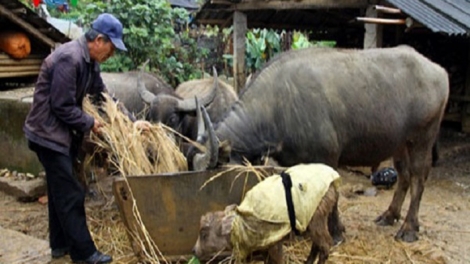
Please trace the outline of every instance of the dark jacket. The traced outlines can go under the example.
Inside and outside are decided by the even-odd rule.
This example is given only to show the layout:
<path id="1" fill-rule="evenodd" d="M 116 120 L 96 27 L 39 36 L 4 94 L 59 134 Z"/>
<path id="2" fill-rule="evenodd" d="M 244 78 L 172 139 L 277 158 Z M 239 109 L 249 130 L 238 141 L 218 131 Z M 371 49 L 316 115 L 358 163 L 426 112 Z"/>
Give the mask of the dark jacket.
<path id="1" fill-rule="evenodd" d="M 98 94 L 105 90 L 100 74 L 99 64 L 91 60 L 85 37 L 80 38 L 64 44 L 59 47 L 45 59 L 41 67 L 34 93 L 33 102 L 23 129 L 28 140 L 47 148 L 69 155 L 73 137 L 81 139 L 84 133 L 90 130 L 94 123 L 94 119 L 82 110 L 82 102 L 85 94 Z"/>

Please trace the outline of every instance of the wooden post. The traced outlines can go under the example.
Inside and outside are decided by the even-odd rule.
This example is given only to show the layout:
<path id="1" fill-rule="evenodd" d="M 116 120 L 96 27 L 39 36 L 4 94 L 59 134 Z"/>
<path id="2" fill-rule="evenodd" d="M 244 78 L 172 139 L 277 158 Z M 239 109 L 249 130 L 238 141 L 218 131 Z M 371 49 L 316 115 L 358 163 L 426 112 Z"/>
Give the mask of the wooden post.
<path id="1" fill-rule="evenodd" d="M 233 33 L 233 43 L 234 47 L 233 62 L 234 86 L 237 93 L 238 93 L 244 88 L 246 79 L 245 74 L 245 46 L 247 27 L 247 18 L 245 14 L 238 11 L 234 11 L 233 20 L 233 24 L 234 28 Z"/>
<path id="2" fill-rule="evenodd" d="M 366 23 L 365 26 L 364 43 L 364 49 L 382 47 L 382 30 L 383 26 L 380 24 L 376 24 Z M 376 10 L 374 5 L 371 5 L 367 8 L 366 13 L 366 17 L 369 18 L 378 18 L 378 11 Z"/>
<path id="3" fill-rule="evenodd" d="M 464 102 L 462 105 L 461 119 L 461 123 L 462 131 L 466 133 L 470 133 L 470 102 Z M 466 78 L 465 85 L 464 96 L 470 96 L 470 46 L 469 44 L 468 51 L 467 67 L 466 74 Z"/>

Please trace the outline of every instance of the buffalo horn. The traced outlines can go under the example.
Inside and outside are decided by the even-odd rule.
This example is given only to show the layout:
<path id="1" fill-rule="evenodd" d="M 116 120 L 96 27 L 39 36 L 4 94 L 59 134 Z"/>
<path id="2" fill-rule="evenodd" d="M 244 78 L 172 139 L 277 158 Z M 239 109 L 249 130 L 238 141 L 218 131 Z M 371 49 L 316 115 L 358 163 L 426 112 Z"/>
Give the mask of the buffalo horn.
<path id="1" fill-rule="evenodd" d="M 149 62 L 147 59 L 141 67 L 141 69 L 138 75 L 137 82 L 137 86 L 139 94 L 141 98 L 145 103 L 150 104 L 154 100 L 155 96 L 154 94 L 148 91 L 146 87 L 144 82 L 142 81 L 143 79 L 143 73 L 145 68 Z"/>
<path id="2" fill-rule="evenodd" d="M 197 142 L 201 143 L 203 139 L 205 131 L 205 126 L 202 114 L 201 113 L 199 100 L 198 99 L 196 95 L 195 98 L 196 109 L 197 125 L 197 139 L 196 137 Z"/>
<path id="3" fill-rule="evenodd" d="M 214 83 L 210 92 L 208 96 L 201 98 L 200 101 L 201 105 L 206 106 L 210 104 L 214 99 L 217 93 L 218 88 L 219 90 L 218 83 L 218 75 L 216 70 L 214 66 L 213 69 Z M 196 108 L 195 101 L 191 98 L 187 98 L 189 99 L 180 100 L 178 103 L 178 109 L 182 111 L 192 111 L 196 110 Z"/>
<path id="4" fill-rule="evenodd" d="M 208 114 L 205 108 L 201 105 L 196 111 L 198 116 L 198 142 L 203 143 L 206 148 L 206 153 L 199 153 L 194 156 L 193 163 L 193 167 L 196 171 L 201 170 L 212 169 L 216 167 L 218 160 L 218 140 Z M 205 140 L 205 142 L 202 142 L 204 138 L 204 133 L 199 134 L 201 130 L 200 127 L 204 127 L 203 131 L 207 129 L 208 139 Z"/>

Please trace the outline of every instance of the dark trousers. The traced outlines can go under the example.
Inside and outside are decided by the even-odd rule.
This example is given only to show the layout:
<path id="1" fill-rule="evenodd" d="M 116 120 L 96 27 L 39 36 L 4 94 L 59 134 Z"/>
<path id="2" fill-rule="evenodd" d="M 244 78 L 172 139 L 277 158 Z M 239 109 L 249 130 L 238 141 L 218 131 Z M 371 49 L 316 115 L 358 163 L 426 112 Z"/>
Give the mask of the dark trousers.
<path id="1" fill-rule="evenodd" d="M 66 155 L 41 146 L 29 141 L 30 149 L 36 153 L 45 170 L 47 183 L 48 201 L 49 223 L 50 247 L 54 249 L 69 247 L 72 260 L 84 260 L 97 251 L 87 226 L 85 210 L 84 204 L 85 200 L 85 193 L 84 189 L 73 173 L 73 161 L 76 155 L 76 151 L 71 151 L 71 155 Z"/>

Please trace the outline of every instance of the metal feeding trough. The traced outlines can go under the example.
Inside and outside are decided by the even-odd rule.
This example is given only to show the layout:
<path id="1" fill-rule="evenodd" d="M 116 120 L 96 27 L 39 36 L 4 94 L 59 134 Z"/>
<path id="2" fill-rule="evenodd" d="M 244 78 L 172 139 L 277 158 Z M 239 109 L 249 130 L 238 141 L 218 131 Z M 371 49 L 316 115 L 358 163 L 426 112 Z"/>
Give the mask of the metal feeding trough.
<path id="1" fill-rule="evenodd" d="M 127 177 L 127 182 L 122 178 L 114 181 L 113 191 L 124 223 L 131 233 L 141 232 L 133 211 L 132 192 L 142 221 L 152 239 L 167 261 L 176 261 L 190 258 L 192 254 L 192 249 L 197 239 L 199 228 L 200 216 L 209 211 L 222 210 L 228 205 L 234 203 L 239 204 L 247 191 L 259 181 L 254 172 L 248 172 L 237 170 L 227 170 L 227 167 L 215 170 L 207 171 L 174 173 L 142 176 Z M 281 168 L 263 166 L 254 168 L 265 171 L 269 175 L 280 172 Z M 139 244 L 131 234 L 130 236 L 134 252 L 139 256 L 143 253 Z M 221 172 L 225 173 L 210 182 L 202 190 L 198 190 L 208 180 Z"/>

